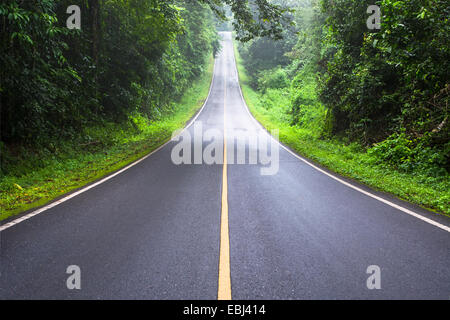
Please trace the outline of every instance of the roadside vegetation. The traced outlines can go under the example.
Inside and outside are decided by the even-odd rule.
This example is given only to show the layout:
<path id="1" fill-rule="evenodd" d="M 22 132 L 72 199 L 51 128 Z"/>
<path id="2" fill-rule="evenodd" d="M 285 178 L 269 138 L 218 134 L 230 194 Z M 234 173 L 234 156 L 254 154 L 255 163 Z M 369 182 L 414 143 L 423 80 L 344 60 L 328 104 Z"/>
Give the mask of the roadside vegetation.
<path id="1" fill-rule="evenodd" d="M 200 106 L 207 93 L 212 74 L 213 55 L 220 49 L 214 17 L 208 6 L 193 2 L 180 7 L 168 2 L 158 1 L 85 1 L 81 7 L 81 30 L 66 28 L 66 9 L 73 2 L 48 0 L 24 1 L 9 0 L 0 4 L 1 37 L 0 57 L 1 126 L 0 220 L 40 205 L 120 168 L 154 149 L 169 139 L 173 131 L 182 127 Z"/>
<path id="2" fill-rule="evenodd" d="M 213 57 L 221 49 L 216 26 L 229 27 L 226 16 L 234 15 L 234 27 L 239 37 L 246 41 L 257 36 L 279 38 L 281 31 L 280 25 L 285 9 L 262 0 L 255 5 L 235 0 L 89 0 L 73 2 L 69 0 L 5 0 L 0 3 L 0 157 L 0 220 L 45 203 L 59 196 L 116 170 L 151 151 L 169 139 L 173 131 L 184 126 L 186 122 L 200 107 L 207 95 L 212 75 Z M 80 29 L 68 28 L 67 19 L 72 23 L 77 19 L 72 10 L 76 3 L 81 12 Z M 248 19 L 254 11 L 258 13 L 258 19 Z"/>
<path id="3" fill-rule="evenodd" d="M 162 116 L 157 120 L 152 121 L 138 113 L 131 114 L 128 121 L 118 125 L 112 122 L 84 128 L 80 137 L 90 136 L 88 141 L 80 139 L 78 144 L 74 144 L 73 140 L 56 142 L 54 151 L 30 148 L 22 148 L 17 156 L 9 174 L 3 177 L 0 183 L 0 220 L 34 207 L 40 206 L 62 195 L 119 169 L 149 153 L 170 139 L 173 132 L 184 127 L 189 120 L 202 106 L 208 94 L 213 72 L 213 61 L 212 56 L 207 65 L 207 69 L 179 101 L 172 104 L 173 111 Z"/>
<path id="4" fill-rule="evenodd" d="M 448 74 L 450 57 L 448 12 L 449 8 L 445 1 L 376 1 L 382 8 L 382 23 L 380 31 L 370 32 L 366 25 L 368 1 L 343 0 L 339 1 L 281 1 L 296 10 L 291 15 L 297 26 L 285 30 L 283 40 L 278 41 L 262 38 L 235 45 L 240 78 L 244 96 L 253 115 L 269 130 L 279 129 L 281 141 L 299 153 L 338 173 L 366 184 L 377 190 L 392 193 L 400 198 L 438 212 L 450 215 L 450 190 L 449 167 L 450 146 L 448 116 L 449 87 Z"/>

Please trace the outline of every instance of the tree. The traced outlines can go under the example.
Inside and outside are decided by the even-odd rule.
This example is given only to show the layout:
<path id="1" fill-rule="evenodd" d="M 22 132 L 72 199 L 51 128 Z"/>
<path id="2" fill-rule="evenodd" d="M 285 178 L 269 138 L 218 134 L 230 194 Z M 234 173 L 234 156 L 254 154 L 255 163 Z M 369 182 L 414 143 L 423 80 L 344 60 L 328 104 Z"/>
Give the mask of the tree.
<path id="1" fill-rule="evenodd" d="M 287 6 L 276 4 L 268 0 L 189 0 L 192 1 L 199 1 L 208 4 L 213 11 L 222 19 L 226 20 L 226 13 L 224 9 L 224 5 L 229 6 L 234 16 L 234 20 L 233 25 L 236 32 L 236 38 L 241 41 L 246 42 L 256 37 L 267 37 L 277 39 L 281 39 L 284 28 L 290 21 L 285 14 L 288 10 Z"/>

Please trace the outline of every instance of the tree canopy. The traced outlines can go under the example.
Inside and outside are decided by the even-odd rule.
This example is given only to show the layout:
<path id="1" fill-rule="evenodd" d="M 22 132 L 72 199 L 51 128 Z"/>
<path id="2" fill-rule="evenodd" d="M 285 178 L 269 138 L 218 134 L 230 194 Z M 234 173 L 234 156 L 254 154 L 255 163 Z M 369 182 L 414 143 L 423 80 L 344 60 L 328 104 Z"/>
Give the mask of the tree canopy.
<path id="1" fill-rule="evenodd" d="M 315 128 L 325 138 L 338 137 L 346 141 L 357 141 L 388 163 L 408 171 L 418 168 L 425 168 L 434 174 L 440 175 L 450 168 L 450 132 L 448 104 L 449 100 L 450 24 L 448 20 L 450 9 L 448 1 L 442 0 L 427 1 L 417 0 L 400 1 L 396 0 L 367 1 L 355 0 L 313 0 L 285 1 L 277 0 L 276 3 L 290 5 L 295 11 L 293 33 L 289 28 L 283 31 L 283 39 L 276 42 L 266 37 L 254 39 L 241 46 L 240 50 L 253 87 L 264 92 L 270 89 L 289 91 L 291 123 L 300 127 L 310 125 L 313 119 L 322 119 L 322 104 L 325 111 L 325 121 Z M 368 7 L 376 3 L 381 9 L 381 25 L 379 30 L 372 30 L 367 27 Z M 306 88 L 314 88 L 305 93 Z"/>

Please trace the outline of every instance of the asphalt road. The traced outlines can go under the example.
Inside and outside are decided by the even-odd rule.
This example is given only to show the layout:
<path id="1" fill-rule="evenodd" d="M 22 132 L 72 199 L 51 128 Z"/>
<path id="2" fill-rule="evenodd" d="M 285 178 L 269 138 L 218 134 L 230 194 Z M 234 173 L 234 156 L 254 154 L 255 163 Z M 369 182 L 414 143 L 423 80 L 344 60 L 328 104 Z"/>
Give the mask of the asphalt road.
<path id="1" fill-rule="evenodd" d="M 230 34 L 224 34 L 223 49 L 216 61 L 214 79 L 209 98 L 200 114 L 184 134 L 192 135 L 201 122 L 203 134 L 225 133 L 228 152 L 224 186 L 224 164 L 174 164 L 172 154 L 179 142 L 172 141 L 158 151 L 129 169 L 86 191 L 29 219 L 4 229 L 0 234 L 0 299 L 218 299 L 219 278 L 231 275 L 231 295 L 233 299 L 450 299 L 450 232 L 349 187 L 308 165 L 283 148 L 279 148 L 279 170 L 273 175 L 261 175 L 262 164 L 250 164 L 250 151 L 258 153 L 262 148 L 244 139 L 246 154 L 244 164 L 232 164 L 233 134 L 240 132 L 246 137 L 264 135 L 255 121 L 251 118 L 241 97 Z M 450 219 L 438 216 L 398 200 L 380 195 L 387 200 L 447 226 Z M 81 290 L 68 290 L 66 268 L 72 265 L 80 266 L 81 274 Z M 373 265 L 380 267 L 380 289 L 369 290 L 367 286 L 367 268 Z M 201 147 L 205 148 L 211 143 L 203 142 Z M 228 207 L 224 221 L 224 204 Z M 223 246 L 225 240 L 229 239 L 229 246 Z M 219 275 L 219 265 L 223 267 Z"/>

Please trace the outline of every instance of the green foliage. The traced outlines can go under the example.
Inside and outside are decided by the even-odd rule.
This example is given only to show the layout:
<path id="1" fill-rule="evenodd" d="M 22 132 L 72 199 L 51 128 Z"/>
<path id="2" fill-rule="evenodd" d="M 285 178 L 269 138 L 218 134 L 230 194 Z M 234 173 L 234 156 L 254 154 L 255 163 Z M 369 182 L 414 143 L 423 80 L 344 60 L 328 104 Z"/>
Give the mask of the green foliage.
<path id="1" fill-rule="evenodd" d="M 320 95 L 322 99 L 330 109 L 334 117 L 334 133 L 343 133 L 368 145 L 382 140 L 401 129 L 406 129 L 406 133 L 411 139 L 429 134 L 432 140 L 431 145 L 439 147 L 442 154 L 445 143 L 449 139 L 448 112 L 449 89 L 448 74 L 450 57 L 449 40 L 450 25 L 448 19 L 450 8 L 447 1 L 397 1 L 389 0 L 377 1 L 382 9 L 381 28 L 380 32 L 369 32 L 365 24 L 366 15 L 365 11 L 371 1 L 322 1 L 322 5 L 327 15 L 327 40 L 334 47 L 335 53 L 327 57 L 328 69 L 322 74 Z"/>
<path id="2" fill-rule="evenodd" d="M 228 16 L 234 15 L 234 25 L 242 40 L 248 41 L 256 36 L 279 38 L 284 24 L 289 24 L 286 10 L 265 0 L 246 2 L 230 0 L 85 0 L 75 3 L 81 7 L 81 30 L 66 29 L 67 8 L 74 3 L 69 0 L 5 0 L 0 3 L 0 79 L 1 137 L 0 198 L 2 208 L 18 210 L 25 204 L 36 205 L 36 201 L 45 201 L 102 174 L 159 143 L 183 124 L 175 119 L 192 112 L 177 102 L 197 78 L 204 75 L 211 56 L 220 52 L 220 41 L 214 26 L 220 21 L 225 22 L 223 12 L 228 11 Z M 114 162 L 108 153 L 120 159 Z"/>
<path id="3" fill-rule="evenodd" d="M 67 44 L 60 39 L 69 33 L 66 28 L 58 27 L 54 9 L 54 2 L 49 0 L 29 1 L 19 3 L 12 0 L 7 0 L 0 3 L 0 52 L 1 136 L 3 141 L 39 139 L 44 135 L 57 134 L 66 123 L 66 115 L 76 113 L 75 106 L 77 102 L 73 88 L 79 85 L 80 78 L 74 69 L 69 66 L 63 52 L 67 48 Z"/>
<path id="4" fill-rule="evenodd" d="M 239 49 L 240 54 L 242 55 L 244 64 L 250 76 L 252 87 L 256 89 L 258 86 L 258 79 L 261 75 L 261 73 L 265 73 L 264 77 L 272 72 L 269 70 L 275 69 L 280 66 L 285 67 L 289 65 L 290 61 L 288 54 L 291 51 L 297 40 L 297 33 L 298 29 L 295 24 L 296 17 L 293 9 L 297 5 L 296 1 L 280 0 L 271 1 L 276 5 L 288 8 L 284 15 L 285 20 L 294 22 L 291 24 L 285 24 L 280 36 L 275 39 L 272 37 L 264 37 L 256 38 L 240 44 Z"/>
<path id="5" fill-rule="evenodd" d="M 319 1 L 300 1 L 295 7 L 295 45 L 289 36 L 278 42 L 268 39 L 254 40 L 240 47 L 240 53 L 249 76 L 251 86 L 264 94 L 268 88 L 284 88 L 284 74 L 291 83 L 291 125 L 313 128 L 324 138 L 338 136 L 345 141 L 358 141 L 368 148 L 375 144 L 381 145 L 386 138 L 385 148 L 379 147 L 378 158 L 398 169 L 410 172 L 424 171 L 434 175 L 438 174 L 446 176 L 450 167 L 448 144 L 450 137 L 448 121 L 448 107 L 450 86 L 448 76 L 450 56 L 448 15 L 450 8 L 445 1 L 397 1 L 385 0 L 376 2 L 382 7 L 382 23 L 380 32 L 372 32 L 366 27 L 367 7 L 373 2 L 356 0 Z M 405 150 L 401 139 L 393 139 L 400 135 L 410 142 L 409 149 L 414 150 L 414 156 L 398 157 L 391 155 L 387 150 L 392 147 L 397 152 Z"/>
<path id="6" fill-rule="evenodd" d="M 34 207 L 42 205 L 63 194 L 82 186 L 118 169 L 152 151 L 170 138 L 173 132 L 184 127 L 186 123 L 198 110 L 202 105 L 209 91 L 213 70 L 213 62 L 211 58 L 203 74 L 187 90 L 179 102 L 174 103 L 174 113 L 163 115 L 159 121 L 151 121 L 145 116 L 137 112 L 129 114 L 129 121 L 119 124 L 110 122 L 84 127 L 82 133 L 77 141 L 67 140 L 53 141 L 47 148 L 34 148 L 19 146 L 15 149 L 3 149 L 4 144 L 0 143 L 3 160 L 8 172 L 0 181 L 0 220 Z"/>
<path id="7" fill-rule="evenodd" d="M 450 180 L 447 176 L 440 173 L 433 174 L 424 170 L 409 171 L 401 169 L 396 169 L 397 164 L 394 160 L 390 166 L 384 161 L 395 157 L 407 159 L 410 155 L 415 155 L 414 161 L 419 162 L 433 161 L 438 160 L 441 156 L 428 150 L 410 150 L 410 144 L 403 135 L 393 137 L 384 145 L 380 145 L 369 152 L 358 142 L 345 143 L 335 137 L 325 139 L 318 131 L 324 124 L 327 110 L 317 102 L 318 106 L 310 105 L 304 107 L 308 111 L 299 120 L 302 124 L 290 125 L 290 108 L 285 103 L 285 98 L 281 95 L 275 96 L 269 89 L 264 95 L 252 89 L 241 58 L 237 56 L 239 75 L 244 96 L 252 114 L 269 130 L 279 129 L 279 140 L 299 153 L 340 174 L 362 182 L 378 190 L 391 193 L 399 197 L 422 206 L 450 215 Z M 310 97 L 314 97 L 313 85 L 302 93 Z M 268 95 L 272 99 L 269 109 L 264 102 Z M 380 157 L 386 157 L 386 153 L 399 145 L 401 145 L 385 159 Z M 436 170 L 436 165 L 429 165 L 429 169 Z M 296 82 L 300 85 L 311 80 Z"/>
<path id="8" fill-rule="evenodd" d="M 69 0 L 36 0 L 32 1 L 6 0 L 0 4 L 0 81 L 1 103 L 1 140 L 9 146 L 18 143 L 46 147 L 50 139 L 74 139 L 84 127 L 104 122 L 122 123 L 128 121 L 128 115 L 136 110 L 150 119 L 157 119 L 172 109 L 171 102 L 178 98 L 203 71 L 208 55 L 217 53 L 220 49 L 213 12 L 224 18 L 224 5 L 228 5 L 227 10 L 234 15 L 236 30 L 243 40 L 249 40 L 256 36 L 279 38 L 284 24 L 289 24 L 286 9 L 279 5 L 275 5 L 266 0 L 257 0 L 250 3 L 233 0 L 99 0 L 85 0 L 78 3 L 82 13 L 81 31 L 70 31 L 65 26 L 68 6 L 74 4 Z"/>
<path id="9" fill-rule="evenodd" d="M 173 101 L 179 98 L 203 72 L 209 56 L 218 52 L 220 45 L 214 27 L 213 15 L 209 7 L 196 1 L 130 0 L 124 1 L 106 0 L 102 1 L 88 0 L 81 2 L 82 30 L 68 30 L 65 25 L 67 7 L 73 3 L 69 0 L 44 0 L 28 1 L 8 0 L 0 3 L 0 56 L 1 136 L 4 152 L 11 154 L 22 148 L 44 149 L 53 152 L 59 140 L 79 141 L 84 128 L 129 123 L 129 115 L 138 112 L 153 121 L 173 112 Z M 7 175 L 7 171 L 6 157 L 2 157 L 2 172 Z"/>
<path id="10" fill-rule="evenodd" d="M 294 37 L 287 36 L 281 42 L 268 39 L 253 40 L 239 47 L 240 61 L 246 70 L 239 70 L 244 83 L 250 87 L 244 89 L 246 97 L 253 106 L 253 112 L 266 127 L 280 129 L 280 139 L 305 155 L 343 174 L 362 181 L 420 204 L 447 212 L 449 195 L 450 143 L 448 116 L 449 91 L 448 74 L 450 57 L 448 16 L 450 8 L 447 1 L 400 1 L 388 0 L 376 1 L 382 12 L 381 31 L 369 31 L 366 25 L 367 7 L 374 2 L 357 0 L 332 0 L 306 1 L 295 2 Z M 286 79 L 291 85 L 285 85 Z"/>
<path id="11" fill-rule="evenodd" d="M 260 39 L 251 41 L 245 44 L 240 47 L 240 53 L 243 57 L 245 66 L 248 71 L 250 76 L 253 80 L 252 85 L 255 89 L 258 85 L 257 80 L 261 72 L 272 70 L 278 66 L 285 66 L 289 64 L 289 59 L 284 54 L 290 50 L 270 39 L 262 38 Z"/>
<path id="12" fill-rule="evenodd" d="M 278 67 L 278 68 L 271 70 L 262 71 L 258 80 L 258 89 L 265 93 L 267 89 L 280 89 L 289 87 L 290 84 L 287 73 L 284 69 Z"/>
<path id="13" fill-rule="evenodd" d="M 310 130 L 317 137 L 321 137 L 326 135 L 325 123 L 327 111 L 323 104 L 318 101 L 317 94 L 317 85 L 313 76 L 309 74 L 299 73 L 294 79 L 292 83 L 291 104 L 291 125 L 301 127 Z"/>
<path id="14" fill-rule="evenodd" d="M 265 37 L 273 39 L 281 39 L 283 31 L 286 27 L 292 23 L 289 17 L 288 1 L 256 0 L 198 0 L 202 3 L 206 3 L 222 20 L 226 20 L 227 16 L 227 11 L 224 5 L 233 13 L 233 26 L 238 40 L 246 42 L 256 37 Z"/>
<path id="15" fill-rule="evenodd" d="M 424 172 L 428 175 L 437 177 L 446 175 L 445 165 L 446 161 L 445 155 L 440 152 L 438 148 L 433 148 L 429 146 L 429 137 L 423 137 L 419 139 L 411 140 L 406 134 L 405 129 L 399 133 L 395 133 L 383 141 L 376 144 L 367 151 L 370 156 L 379 164 L 386 163 L 391 165 L 404 172 Z M 447 143 L 446 149 L 448 150 L 450 143 Z"/>

